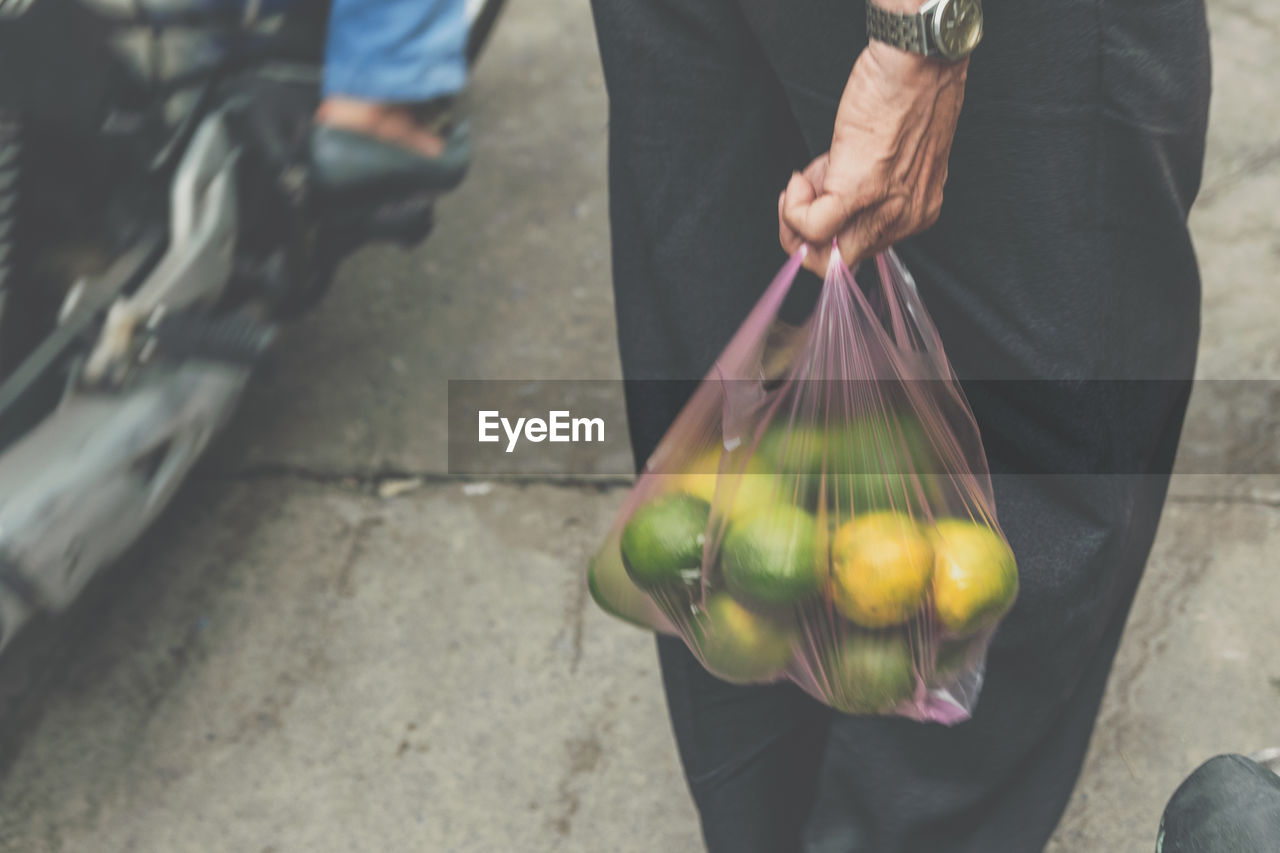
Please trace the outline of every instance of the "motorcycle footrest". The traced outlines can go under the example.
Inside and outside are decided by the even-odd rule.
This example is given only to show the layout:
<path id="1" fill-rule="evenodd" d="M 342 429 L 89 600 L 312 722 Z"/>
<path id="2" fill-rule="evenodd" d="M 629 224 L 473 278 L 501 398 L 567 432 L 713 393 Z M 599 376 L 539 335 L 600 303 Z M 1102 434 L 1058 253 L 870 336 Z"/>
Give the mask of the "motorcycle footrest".
<path id="1" fill-rule="evenodd" d="M 270 348 L 278 332 L 277 326 L 240 314 L 211 317 L 187 314 L 174 314 L 163 317 L 152 331 L 155 355 L 177 360 L 196 359 L 235 364 L 252 365 L 258 362 Z"/>

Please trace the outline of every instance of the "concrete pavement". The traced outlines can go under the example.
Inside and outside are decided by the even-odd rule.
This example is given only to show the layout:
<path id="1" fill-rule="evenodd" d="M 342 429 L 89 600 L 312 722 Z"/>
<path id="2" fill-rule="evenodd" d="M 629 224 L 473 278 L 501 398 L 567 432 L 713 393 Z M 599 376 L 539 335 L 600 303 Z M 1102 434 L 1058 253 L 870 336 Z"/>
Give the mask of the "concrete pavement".
<path id="1" fill-rule="evenodd" d="M 215 477 L 194 484 L 155 534 L 95 592 L 93 612 L 39 680 L 0 783 L 0 850 L 24 853 L 391 851 L 642 853 L 700 850 L 696 820 L 675 758 L 649 637 L 601 614 L 584 595 L 580 571 L 623 495 L 622 489 L 442 480 L 446 378 L 613 378 L 618 375 L 608 281 L 603 92 L 587 8 L 572 0 L 513 3 L 471 93 L 478 165 L 464 189 L 441 204 L 438 233 L 419 252 L 369 251 L 351 261 L 327 302 L 288 333 L 215 460 Z M 1179 477 L 1116 667 L 1080 786 L 1051 848 L 1056 853 L 1151 850 L 1161 807 L 1180 779 L 1210 755 L 1280 743 L 1280 636 L 1274 630 L 1280 524 L 1280 477 Z M 1205 192 L 1194 217 L 1206 288 L 1202 376 L 1261 379 L 1278 377 L 1280 162 L 1272 89 L 1280 76 L 1280 11 L 1260 0 L 1210 0 L 1216 52 L 1216 96 Z M 1199 395 L 1187 431 L 1191 449 L 1221 446 L 1223 429 L 1241 428 Z M 1239 453 L 1274 453 L 1280 417 L 1272 407 L 1238 439 Z"/>

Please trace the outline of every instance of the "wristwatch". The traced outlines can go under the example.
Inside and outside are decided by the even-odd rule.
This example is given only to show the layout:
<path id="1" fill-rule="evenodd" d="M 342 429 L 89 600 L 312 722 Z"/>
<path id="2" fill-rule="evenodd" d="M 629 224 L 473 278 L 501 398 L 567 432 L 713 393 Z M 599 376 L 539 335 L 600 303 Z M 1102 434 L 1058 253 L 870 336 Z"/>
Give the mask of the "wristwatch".
<path id="1" fill-rule="evenodd" d="M 982 38 L 983 20 L 981 0 L 928 0 L 917 14 L 900 14 L 880 8 L 871 0 L 866 0 L 868 37 L 915 54 L 957 62 L 971 54 Z"/>

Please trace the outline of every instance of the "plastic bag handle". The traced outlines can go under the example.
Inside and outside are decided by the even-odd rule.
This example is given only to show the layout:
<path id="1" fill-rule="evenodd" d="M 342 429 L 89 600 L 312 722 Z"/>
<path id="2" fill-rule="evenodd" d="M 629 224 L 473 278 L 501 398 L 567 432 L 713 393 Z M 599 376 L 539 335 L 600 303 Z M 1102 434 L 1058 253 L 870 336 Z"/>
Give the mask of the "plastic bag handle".
<path id="1" fill-rule="evenodd" d="M 876 258 L 880 281 L 890 308 L 895 339 L 901 347 L 912 344 L 912 337 L 909 333 L 899 305 L 899 299 L 917 332 L 920 348 L 933 358 L 946 360 L 940 339 L 933 324 L 926 313 L 914 277 L 891 247 Z"/>

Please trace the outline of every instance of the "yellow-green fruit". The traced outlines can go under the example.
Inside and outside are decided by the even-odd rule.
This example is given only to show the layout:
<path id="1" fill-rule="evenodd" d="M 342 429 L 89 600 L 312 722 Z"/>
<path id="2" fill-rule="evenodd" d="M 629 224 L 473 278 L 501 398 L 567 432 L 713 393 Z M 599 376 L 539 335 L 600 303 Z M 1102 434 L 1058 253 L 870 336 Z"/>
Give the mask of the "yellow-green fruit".
<path id="1" fill-rule="evenodd" d="M 928 439 L 919 423 L 908 417 L 867 418 L 835 423 L 824 429 L 809 427 L 777 428 L 766 433 L 758 450 L 785 479 L 791 476 L 804 503 L 812 509 L 824 504 L 828 514 L 846 519 L 854 514 L 876 510 L 891 510 L 920 514 L 925 503 L 935 501 L 937 488 L 932 476 L 938 468 Z"/>
<path id="2" fill-rule="evenodd" d="M 770 506 L 781 498 L 779 478 L 766 471 L 756 456 L 748 460 L 742 473 L 718 474 L 721 451 L 713 450 L 691 463 L 689 472 L 670 477 L 672 490 L 686 493 L 712 504 L 716 498 L 718 486 L 720 493 L 719 498 L 725 505 L 717 509 L 727 517 L 743 516 Z"/>
<path id="3" fill-rule="evenodd" d="M 933 603 L 939 623 L 952 634 L 968 634 L 994 625 L 1012 606 L 1018 591 L 1017 567 L 1011 549 L 999 535 L 986 525 L 958 519 L 944 519 L 937 523 L 932 534 L 935 556 L 933 580 Z"/>
<path id="4" fill-rule="evenodd" d="M 793 636 L 790 630 L 784 623 L 746 608 L 725 592 L 714 594 L 708 599 L 703 617 L 695 623 L 695 639 L 703 660 L 708 669 L 724 680 L 739 683 L 767 681 L 776 678 L 791 661 Z"/>
<path id="5" fill-rule="evenodd" d="M 779 504 L 786 505 L 793 503 L 793 496 L 782 480 L 772 474 L 753 472 L 749 468 L 747 472 L 737 477 L 736 484 L 731 483 L 721 489 L 724 494 L 723 500 L 727 503 L 725 510 L 726 517 L 731 520 L 748 517 L 771 509 Z"/>
<path id="6" fill-rule="evenodd" d="M 588 587 L 592 597 L 599 607 L 609 614 L 640 627 L 653 628 L 657 622 L 655 608 L 651 599 L 634 584 L 624 569 L 617 542 L 612 540 L 590 562 L 588 574 Z"/>
<path id="7" fill-rule="evenodd" d="M 672 583 L 695 581 L 699 575 L 710 508 L 706 501 L 686 494 L 669 494 L 660 496 L 636 509 L 623 531 L 621 539 L 621 557 L 628 575 L 641 588 L 650 589 Z"/>
<path id="8" fill-rule="evenodd" d="M 910 517 L 891 512 L 879 512 L 859 517 L 837 529 L 832 539 L 830 593 L 833 605 L 846 618 L 866 628 L 883 628 L 907 622 L 924 604 L 933 568 L 933 550 L 927 537 Z"/>
<path id="9" fill-rule="evenodd" d="M 769 605 L 785 605 L 799 602 L 816 593 L 825 574 L 826 556 L 814 517 L 802 510 L 788 505 L 776 506 L 732 520 L 722 546 L 722 567 L 727 587 L 746 602 Z"/>
<path id="10" fill-rule="evenodd" d="M 887 713 L 914 695 L 917 680 L 912 653 L 906 638 L 898 631 L 882 632 L 854 632 L 836 645 L 826 661 L 825 672 L 831 695 L 826 698 L 832 707 L 845 713 L 860 714 Z"/>
<path id="11" fill-rule="evenodd" d="M 680 474 L 663 475 L 663 479 L 670 484 L 671 490 L 689 494 L 712 504 L 715 494 L 718 477 L 718 469 L 722 452 L 718 449 L 714 449 L 701 455 L 689 463 L 686 470 Z"/>

